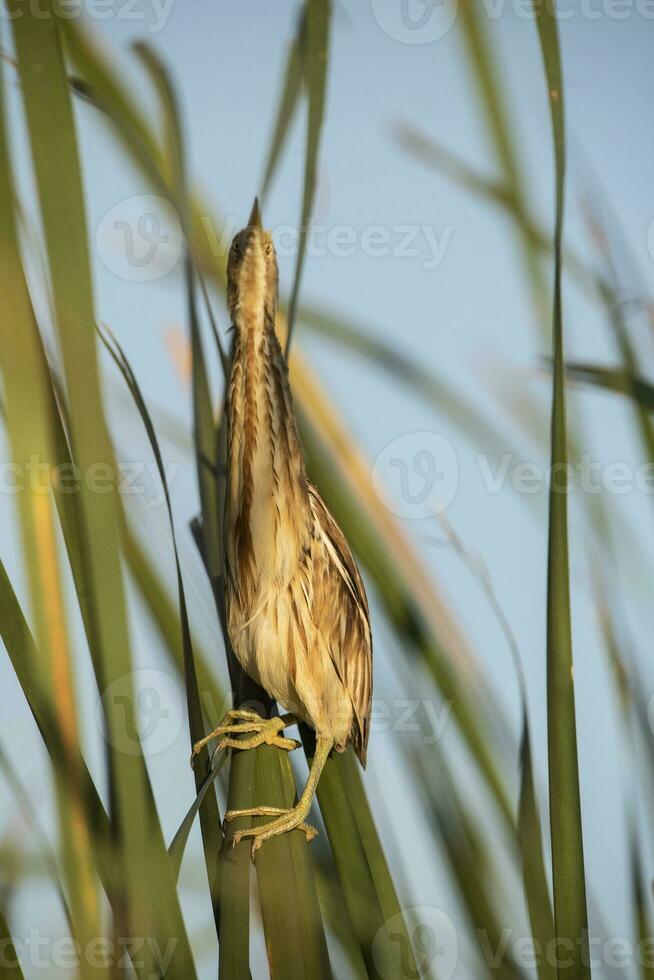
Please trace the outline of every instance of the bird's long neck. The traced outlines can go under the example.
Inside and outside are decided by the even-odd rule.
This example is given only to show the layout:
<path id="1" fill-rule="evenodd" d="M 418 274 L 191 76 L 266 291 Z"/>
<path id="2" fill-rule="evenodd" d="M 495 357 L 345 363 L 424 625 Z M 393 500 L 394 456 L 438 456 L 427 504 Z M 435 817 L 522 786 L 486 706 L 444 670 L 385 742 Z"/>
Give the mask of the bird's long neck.
<path id="1" fill-rule="evenodd" d="M 233 316 L 235 333 L 231 375 L 228 393 L 228 470 L 226 516 L 228 559 L 232 570 L 254 582 L 275 579 L 280 585 L 291 579 L 308 538 L 310 514 L 303 453 L 296 426 L 286 364 L 274 328 L 273 318 L 263 305 L 236 308 Z"/>

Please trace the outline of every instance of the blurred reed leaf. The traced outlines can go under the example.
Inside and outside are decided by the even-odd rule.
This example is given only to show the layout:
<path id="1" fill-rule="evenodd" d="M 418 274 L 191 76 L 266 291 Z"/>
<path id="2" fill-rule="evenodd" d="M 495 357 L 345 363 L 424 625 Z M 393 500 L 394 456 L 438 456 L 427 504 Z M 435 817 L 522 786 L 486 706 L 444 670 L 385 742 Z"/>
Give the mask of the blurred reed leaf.
<path id="1" fill-rule="evenodd" d="M 63 750 L 62 765 L 53 771 L 63 853 L 63 866 L 74 936 L 83 945 L 99 932 L 97 880 L 92 867 L 88 829 L 83 817 L 83 805 L 80 797 L 79 736 L 70 644 L 65 614 L 50 483 L 53 461 L 47 379 L 41 368 L 36 324 L 23 270 L 15 221 L 5 120 L 3 87 L 0 99 L 0 286 L 4 298 L 6 315 L 14 329 L 0 331 L 0 367 L 3 379 L 7 429 L 14 461 L 28 474 L 36 459 L 40 486 L 31 477 L 18 495 L 24 549 L 40 653 L 40 669 L 54 712 L 53 723 L 57 726 Z M 82 975 L 89 975 L 90 969 L 85 964 Z"/>
<path id="2" fill-rule="evenodd" d="M 503 816 L 510 828 L 514 828 L 514 819 L 502 777 L 479 724 L 479 706 L 473 689 L 464 686 L 462 678 L 452 664 L 450 650 L 446 651 L 431 631 L 427 617 L 423 613 L 417 591 L 395 573 L 402 558 L 393 535 L 388 533 L 389 525 L 385 514 L 383 522 L 375 520 L 375 510 L 382 505 L 368 495 L 362 500 L 358 495 L 361 485 L 347 465 L 347 459 L 343 453 L 338 454 L 324 443 L 324 417 L 320 412 L 320 406 L 311 403 L 312 394 L 301 386 L 302 398 L 298 412 L 302 439 L 307 453 L 310 478 L 320 487 L 336 519 L 372 577 L 384 602 L 387 616 L 403 641 L 420 654 L 443 696 L 453 704 L 453 711 L 463 736 L 489 787 Z M 330 410 L 329 424 L 335 424 L 334 413 Z"/>
<path id="3" fill-rule="evenodd" d="M 546 328 L 547 293 L 543 272 L 540 266 L 538 251 L 529 229 L 529 190 L 524 179 L 518 147 L 511 122 L 511 113 L 504 95 L 502 81 L 493 49 L 488 36 L 488 20 L 485 10 L 476 4 L 465 3 L 460 6 L 461 24 L 479 100 L 484 109 L 483 120 L 492 142 L 494 151 L 502 171 L 502 177 L 497 186 L 503 187 L 517 219 L 516 224 L 520 239 L 520 258 L 524 265 L 525 274 L 531 288 L 532 300 L 536 323 L 544 332 Z"/>
<path id="4" fill-rule="evenodd" d="M 327 761 L 318 786 L 317 796 L 353 930 L 368 976 L 378 977 L 377 968 L 393 970 L 393 952 L 386 942 L 375 947 L 377 954 L 382 960 L 381 964 L 373 960 L 373 942 L 385 925 L 386 918 L 381 897 L 377 889 L 361 833 L 353 833 L 356 822 L 353 810 L 354 803 L 349 794 L 343 770 L 343 760 L 333 754 Z M 309 733 L 303 735 L 308 762 L 312 761 L 314 741 Z M 396 926 L 402 933 L 402 926 L 400 918 Z M 396 898 L 395 912 L 400 911 Z"/>
<path id="5" fill-rule="evenodd" d="M 55 770 L 59 770 L 64 763 L 65 756 L 62 740 L 38 666 L 40 656 L 26 620 L 4 566 L 0 560 L 0 636 Z M 90 829 L 94 863 L 112 907 L 117 922 L 124 922 L 124 910 L 118 886 L 119 875 L 114 856 L 114 844 L 110 822 L 84 761 L 80 757 L 81 796 L 85 809 L 84 821 Z M 156 970 L 156 966 L 148 948 L 142 951 L 143 972 Z"/>
<path id="6" fill-rule="evenodd" d="M 279 161 L 300 96 L 306 61 L 306 8 L 303 8 L 298 18 L 297 30 L 289 48 L 285 70 L 285 74 L 270 146 L 261 187 L 261 196 L 264 201 Z"/>
<path id="7" fill-rule="evenodd" d="M 475 938 L 480 945 L 480 958 L 476 966 L 475 976 L 499 977 L 503 980 L 525 980 L 524 975 L 502 943 L 502 933 L 506 919 L 506 911 L 497 892 L 493 888 L 493 882 L 488 882 L 485 868 L 479 863 L 479 855 L 484 853 L 485 847 L 477 820 L 462 806 L 455 782 L 437 744 L 432 747 L 434 757 L 429 765 L 425 758 L 414 752 L 407 752 L 409 763 L 416 775 L 416 782 L 428 805 L 430 818 L 438 829 L 442 849 L 451 875 Z M 488 952 L 497 952 L 497 961 L 488 962 Z"/>
<path id="8" fill-rule="evenodd" d="M 430 407 L 435 409 L 466 434 L 475 445 L 483 446 L 485 452 L 494 453 L 501 457 L 507 448 L 506 442 L 496 428 L 481 412 L 476 410 L 457 388 L 407 354 L 398 347 L 372 334 L 369 330 L 351 321 L 346 322 L 327 311 L 304 304 L 299 312 L 302 325 L 311 331 L 385 371 L 393 381 L 405 385 L 408 392 L 422 398 Z"/>
<path id="9" fill-rule="evenodd" d="M 100 337 L 122 375 L 133 399 L 147 433 L 164 492 L 171 533 L 176 574 L 183 657 L 184 679 L 186 693 L 190 740 L 191 746 L 204 736 L 203 717 L 182 573 L 179 556 L 171 500 L 163 461 L 156 434 L 139 385 L 122 348 L 116 339 L 106 331 L 100 333 Z M 215 792 L 205 792 L 199 811 L 206 868 L 214 918 L 217 931 L 219 923 L 218 856 L 222 840 L 221 825 Z M 198 766 L 194 771 L 196 791 L 199 795 L 205 781 Z M 207 765 L 209 761 L 209 752 L 206 746 L 198 756 L 198 762 Z"/>
<path id="10" fill-rule="evenodd" d="M 0 905 L 0 947 L 2 950 L 3 961 L 8 971 L 11 970 L 12 980 L 24 980 L 24 976 L 4 912 Z"/>
<path id="11" fill-rule="evenodd" d="M 531 286 L 533 305 L 543 330 L 547 329 L 545 314 L 546 296 L 543 273 L 539 265 L 540 254 L 552 252 L 551 241 L 530 213 L 528 188 L 517 147 L 509 121 L 511 113 L 488 37 L 484 18 L 474 4 L 467 4 L 463 9 L 464 17 L 462 22 L 478 91 L 498 159 L 502 168 L 502 178 L 494 179 L 479 173 L 450 151 L 407 124 L 396 128 L 396 135 L 401 145 L 423 161 L 474 194 L 503 208 L 513 219 L 522 245 L 521 256 Z M 592 275 L 588 265 L 575 254 L 565 251 L 566 269 L 592 298 L 612 293 L 605 278 Z M 609 547 L 609 518 L 601 496 L 585 496 L 584 503 L 597 540 Z M 581 458 L 574 432 L 570 430 L 569 455 L 574 460 Z M 511 418 L 524 426 L 524 397 L 520 409 L 511 411 Z M 511 397 L 512 388 L 506 387 L 502 393 L 503 400 Z"/>
<path id="12" fill-rule="evenodd" d="M 575 711 L 569 580 L 567 505 L 567 488 L 561 488 L 554 477 L 551 482 L 548 557 L 547 632 L 547 688 L 549 772 L 555 935 L 570 951 L 570 966 L 557 968 L 559 977 L 590 978 L 590 963 Z M 563 95 L 557 23 L 551 8 L 542 3 L 538 9 L 537 24 L 545 68 L 551 115 L 556 177 L 556 199 L 554 245 L 553 350 L 554 373 L 552 403 L 551 460 L 553 473 L 567 471 L 567 442 L 561 284 L 565 173 L 565 141 Z"/>
<path id="13" fill-rule="evenodd" d="M 629 823 L 629 837 L 628 842 L 629 852 L 631 897 L 638 948 L 645 953 L 638 957 L 641 980 L 650 980 L 654 975 L 654 967 L 646 951 L 651 949 L 652 939 L 651 908 L 651 890 L 647 889 L 645 881 L 645 863 L 636 816 L 632 813 Z"/>
<path id="14" fill-rule="evenodd" d="M 504 208 L 513 219 L 521 244 L 520 257 L 532 292 L 532 304 L 543 333 L 547 331 L 547 298 L 544 274 L 539 262 L 542 251 L 551 252 L 551 242 L 531 214 L 529 188 L 511 120 L 512 110 L 490 40 L 485 12 L 475 4 L 463 4 L 461 23 L 480 102 L 484 110 L 484 118 L 502 173 L 497 180 L 478 173 L 450 151 L 424 136 L 413 127 L 401 126 L 397 134 L 401 143 L 415 155 L 473 193 Z M 584 502 L 597 539 L 609 546 L 609 518 L 601 496 L 586 495 Z M 605 283 L 590 274 L 587 264 L 576 255 L 565 252 L 566 267 L 587 292 L 597 296 L 597 285 L 603 290 Z M 569 453 L 573 461 L 581 458 L 574 432 L 570 430 Z M 512 418 L 522 422 L 522 412 L 512 412 Z"/>
<path id="15" fill-rule="evenodd" d="M 336 940 L 344 957 L 347 961 L 352 980 L 367 980 L 369 974 L 362 956 L 349 914 L 347 905 L 337 875 L 333 874 L 330 865 L 317 879 L 320 904 L 326 925 Z"/>
<path id="16" fill-rule="evenodd" d="M 184 674 L 184 655 L 181 642 L 182 631 L 177 608 L 168 591 L 159 569 L 131 526 L 131 521 L 125 519 L 121 535 L 124 555 L 137 589 L 175 669 L 179 671 L 181 678 Z M 213 728 L 219 723 L 228 701 L 227 696 L 215 676 L 207 651 L 201 648 L 197 637 L 193 637 L 194 654 L 203 711 L 208 723 Z"/>
<path id="17" fill-rule="evenodd" d="M 603 577 L 595 570 L 592 580 L 599 624 L 611 670 L 614 686 L 636 778 L 628 789 L 626 812 L 629 886 L 635 935 L 642 951 L 651 949 L 651 891 L 647 886 L 647 863 L 643 851 L 638 817 L 640 800 L 641 781 L 638 777 L 640 741 L 637 736 L 641 735 L 648 750 L 647 778 L 650 790 L 649 803 L 652 799 L 651 763 L 652 759 L 652 733 L 647 710 L 635 665 L 618 628 L 614 609 Z M 645 980 L 654 976 L 654 969 L 646 953 L 639 957 L 640 976 Z"/>
<path id="18" fill-rule="evenodd" d="M 620 366 L 614 367 L 582 362 L 572 362 L 568 361 L 565 368 L 566 373 L 571 380 L 583 383 L 631 398 L 648 413 L 654 412 L 654 386 L 641 376 L 634 374 L 626 367 Z"/>
<path id="19" fill-rule="evenodd" d="M 455 153 L 407 122 L 401 121 L 393 126 L 392 134 L 397 144 L 408 153 L 468 192 L 515 212 L 515 197 L 510 185 L 479 172 Z M 539 240 L 544 248 L 549 248 L 550 244 L 543 233 L 539 232 Z"/>
<path id="20" fill-rule="evenodd" d="M 552 250 L 551 238 L 530 213 L 520 206 L 510 185 L 479 172 L 456 154 L 412 125 L 402 122 L 393 127 L 393 134 L 399 145 L 419 161 L 444 176 L 463 189 L 488 202 L 494 204 L 510 215 L 521 229 L 524 241 L 529 241 L 535 252 L 550 255 Z M 603 279 L 598 283 L 588 266 L 577 253 L 566 249 L 564 255 L 566 270 L 573 280 L 590 296 L 596 299 L 598 286 L 604 287 Z"/>
<path id="21" fill-rule="evenodd" d="M 296 265 L 288 307 L 288 324 L 285 348 L 285 353 L 288 358 L 294 326 L 305 257 L 309 222 L 311 218 L 316 186 L 319 147 L 324 114 L 328 59 L 328 51 L 331 14 L 331 0 L 306 0 L 306 55 L 303 60 L 308 103 L 304 182 L 301 219 Z"/>
<path id="22" fill-rule="evenodd" d="M 541 951 L 551 950 L 555 932 L 554 923 L 545 867 L 541 822 L 536 794 L 530 731 L 524 690 L 523 689 L 522 732 L 520 746 L 520 760 L 521 778 L 518 811 L 518 836 L 522 858 L 523 880 L 531 927 L 531 934 Z M 557 980 L 556 968 L 547 954 L 539 956 L 537 964 L 539 980 Z"/>
<path id="23" fill-rule="evenodd" d="M 604 278 L 598 282 L 598 289 L 604 303 L 609 323 L 624 367 L 624 371 L 632 387 L 635 416 L 644 450 L 649 460 L 654 460 L 654 427 L 651 419 L 642 402 L 647 386 L 638 385 L 639 360 L 636 347 L 632 340 L 626 317 L 627 311 L 624 304 L 620 300 L 619 286 L 608 234 L 598 216 L 590 215 L 587 222 L 591 225 L 592 236 L 602 258 L 606 270 Z"/>
<path id="24" fill-rule="evenodd" d="M 526 679 L 519 648 L 511 625 L 497 596 L 484 563 L 469 552 L 460 537 L 446 519 L 440 514 L 440 521 L 448 542 L 478 582 L 505 638 L 518 684 L 521 708 L 521 733 L 519 751 L 520 779 L 516 833 L 521 857 L 523 888 L 529 914 L 532 936 L 541 951 L 553 949 L 554 923 L 545 867 L 540 812 L 537 799 L 532 757 L 532 743 L 529 721 Z M 537 964 L 539 980 L 556 980 L 556 970 L 547 956 L 539 956 Z M 463 805 L 459 801 L 458 806 L 468 827 L 471 821 L 463 812 Z"/>
<path id="25" fill-rule="evenodd" d="M 69 903 L 66 896 L 59 873 L 56 855 L 48 838 L 42 830 L 36 810 L 35 803 L 29 793 L 24 787 L 13 765 L 9 754 L 0 745 L 0 769 L 27 824 L 40 858 L 40 862 L 59 896 L 65 917 L 72 935 L 75 931 L 75 926 L 71 915 Z"/>
<path id="26" fill-rule="evenodd" d="M 201 808 L 204 801 L 221 769 L 225 759 L 224 755 L 215 762 L 212 761 L 209 771 L 201 782 L 196 797 L 175 834 L 169 846 L 168 851 L 176 881 L 178 880 L 184 854 L 189 835 L 196 817 Z M 222 838 L 220 823 L 216 823 L 216 832 Z M 216 860 L 219 855 L 219 848 L 214 853 Z M 214 883 L 210 886 L 214 891 Z M 217 877 L 214 882 L 217 884 Z M 216 889 L 216 899 L 218 894 Z"/>
<path id="27" fill-rule="evenodd" d="M 36 669 L 38 658 L 35 644 L 3 564 L 0 561 L 0 634 L 15 672 L 55 770 L 61 769 L 65 756 L 61 736 L 53 719 L 47 692 L 42 688 L 40 675 Z M 115 858 L 115 840 L 109 818 L 83 759 L 80 755 L 81 796 L 84 806 L 84 820 L 91 832 L 91 843 L 94 863 L 111 906 L 115 923 L 123 936 L 127 923 L 122 877 Z M 137 975 L 145 978 L 155 976 L 161 969 L 153 943 L 140 947 L 134 966 Z M 168 941 L 157 947 L 160 953 L 168 948 Z M 152 868 L 152 874 L 156 882 L 158 869 Z M 132 953 L 129 949 L 126 954 L 131 957 Z"/>
<path id="28" fill-rule="evenodd" d="M 58 20 L 49 4 L 47 18 L 23 11 L 12 22 L 51 281 L 58 337 L 62 353 L 76 460 L 84 474 L 99 463 L 115 475 L 116 468 L 106 426 L 100 392 L 94 334 L 94 316 L 81 179 L 72 111 L 59 34 Z M 163 950 L 171 935 L 177 939 L 169 968 L 171 976 L 193 977 L 195 972 L 158 819 L 150 800 L 148 779 L 142 755 L 116 751 L 123 719 L 123 705 L 110 697 L 103 700 L 106 715 L 115 826 L 132 933 L 157 937 Z M 88 586 L 98 630 L 103 688 L 117 680 L 132 695 L 130 679 L 131 668 L 118 544 L 116 494 L 91 494 L 82 480 L 79 493 L 92 572 Z"/>

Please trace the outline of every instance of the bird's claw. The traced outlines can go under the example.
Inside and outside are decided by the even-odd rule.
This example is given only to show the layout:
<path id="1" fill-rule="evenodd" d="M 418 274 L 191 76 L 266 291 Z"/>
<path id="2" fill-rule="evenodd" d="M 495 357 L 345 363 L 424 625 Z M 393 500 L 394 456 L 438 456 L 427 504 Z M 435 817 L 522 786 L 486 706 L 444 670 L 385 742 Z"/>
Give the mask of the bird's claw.
<path id="1" fill-rule="evenodd" d="M 213 753 L 229 748 L 244 750 L 257 747 L 262 744 L 268 744 L 287 751 L 293 751 L 302 744 L 297 740 L 280 734 L 287 726 L 295 722 L 291 716 L 264 719 L 253 712 L 238 710 L 227 713 L 221 724 L 209 735 L 197 741 L 193 746 L 190 762 L 194 768 L 196 758 L 208 742 L 217 737 L 222 736 Z M 249 738 L 241 737 L 248 733 L 252 733 Z M 246 718 L 241 722 L 234 722 L 239 718 Z"/>
<path id="2" fill-rule="evenodd" d="M 224 819 L 226 824 L 240 817 L 245 817 L 275 815 L 277 819 L 261 826 L 246 828 L 234 832 L 231 842 L 232 850 L 246 837 L 253 837 L 251 849 L 251 857 L 253 861 L 257 850 L 267 839 L 278 836 L 291 830 L 298 829 L 303 832 L 308 843 L 318 836 L 318 830 L 303 820 L 305 813 L 295 808 L 288 809 L 263 806 L 240 810 L 231 810 L 226 812 Z"/>

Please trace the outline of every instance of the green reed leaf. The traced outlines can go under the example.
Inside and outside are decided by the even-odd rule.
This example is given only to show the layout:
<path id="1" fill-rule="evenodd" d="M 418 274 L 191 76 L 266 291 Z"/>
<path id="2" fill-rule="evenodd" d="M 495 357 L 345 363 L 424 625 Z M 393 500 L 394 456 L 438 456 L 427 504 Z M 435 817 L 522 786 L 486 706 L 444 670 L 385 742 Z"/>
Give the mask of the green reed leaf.
<path id="1" fill-rule="evenodd" d="M 308 113 L 303 198 L 297 260 L 288 308 L 288 327 L 285 351 L 288 357 L 293 332 L 306 251 L 309 221 L 311 217 L 315 193 L 319 148 L 324 115 L 328 60 L 329 33 L 331 14 L 331 0 L 306 0 L 306 43 L 305 76 L 308 99 Z"/>
<path id="2" fill-rule="evenodd" d="M 171 500 L 163 460 L 155 430 L 139 385 L 123 350 L 117 340 L 106 333 L 101 332 L 100 336 L 125 381 L 145 427 L 164 491 L 173 547 L 177 584 L 188 719 L 191 746 L 204 736 L 203 717 L 181 566 L 179 556 Z M 219 812 L 215 793 L 209 792 L 203 795 L 202 804 L 199 809 L 206 868 L 216 929 L 219 922 L 218 856 L 222 840 Z M 195 771 L 196 792 L 200 793 L 205 781 L 200 772 L 202 763 L 207 764 L 210 757 L 206 746 L 198 756 Z"/>
<path id="3" fill-rule="evenodd" d="M 2 907 L 0 907 L 0 947 L 2 950 L 3 963 L 8 975 L 11 970 L 12 980 L 23 980 L 24 976 L 11 934 Z"/>
<path id="4" fill-rule="evenodd" d="M 5 118 L 4 85 L 0 97 L 0 287 L 4 300 L 5 323 L 0 334 L 0 368 L 3 377 L 7 428 L 14 463 L 21 468 L 23 484 L 19 489 L 18 505 L 23 535 L 23 544 L 41 657 L 40 667 L 64 750 L 64 764 L 54 771 L 59 828 L 63 847 L 63 865 L 74 937 L 84 945 L 97 934 L 100 927 L 97 880 L 91 863 L 89 833 L 82 817 L 83 803 L 80 797 L 79 737 L 72 658 L 57 547 L 51 480 L 54 459 L 50 420 L 49 382 L 40 362 L 40 341 L 23 268 L 14 213 L 14 201 Z M 83 976 L 91 974 L 87 963 L 81 966 Z M 30 471 L 36 460 L 37 474 Z"/>
<path id="5" fill-rule="evenodd" d="M 290 46 L 286 64 L 285 73 L 272 139 L 261 185 L 261 198 L 265 198 L 282 153 L 300 96 L 303 78 L 306 68 L 305 64 L 306 54 L 306 12 L 303 8 L 299 16 L 297 32 Z"/>
<path id="6" fill-rule="evenodd" d="M 57 332 L 63 358 L 73 442 L 83 474 L 100 465 L 115 476 L 116 467 L 106 425 L 100 391 L 94 325 L 94 315 L 85 218 L 76 136 L 55 8 L 48 3 L 45 16 L 22 10 L 12 21 L 53 295 Z M 170 938 L 175 939 L 168 975 L 194 977 L 195 971 L 158 819 L 151 801 L 149 783 L 142 755 L 119 752 L 124 706 L 113 697 L 104 698 L 107 722 L 116 824 L 120 829 L 119 850 L 133 934 L 158 937 L 162 950 Z M 115 485 L 108 494 L 91 494 L 82 480 L 80 498 L 92 572 L 90 587 L 98 628 L 103 684 L 121 683 L 133 704 L 129 647 L 118 542 L 118 511 Z"/>
<path id="7" fill-rule="evenodd" d="M 555 933 L 558 940 L 566 943 L 571 966 L 558 968 L 558 977 L 590 978 L 587 911 L 576 730 L 570 600 L 567 512 L 567 490 L 558 486 L 555 477 L 550 488 L 549 521 L 547 623 L 548 745 Z M 545 69 L 551 114 L 556 176 L 556 201 L 554 243 L 553 358 L 554 366 L 551 435 L 551 459 L 553 472 L 566 472 L 567 446 L 561 281 L 565 175 L 565 140 L 562 78 L 556 18 L 548 4 L 538 6 L 537 22 Z"/>

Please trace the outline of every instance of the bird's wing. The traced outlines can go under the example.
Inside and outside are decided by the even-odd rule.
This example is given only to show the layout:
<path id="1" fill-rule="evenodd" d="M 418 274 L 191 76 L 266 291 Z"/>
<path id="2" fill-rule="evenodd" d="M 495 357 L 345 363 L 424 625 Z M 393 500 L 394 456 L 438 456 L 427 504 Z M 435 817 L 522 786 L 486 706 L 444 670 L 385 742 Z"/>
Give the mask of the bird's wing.
<path id="1" fill-rule="evenodd" d="M 337 585 L 337 593 L 324 582 L 314 582 L 314 608 L 318 595 L 330 596 L 329 607 L 320 618 L 326 620 L 321 625 L 329 641 L 329 652 L 337 672 L 349 695 L 356 717 L 356 722 L 352 735 L 355 750 L 364 767 L 369 732 L 372 692 L 372 640 L 367 597 L 362 579 L 346 539 L 316 488 L 309 483 L 309 495 L 316 528 L 328 560 L 325 567 L 330 585 Z"/>

